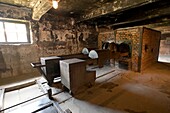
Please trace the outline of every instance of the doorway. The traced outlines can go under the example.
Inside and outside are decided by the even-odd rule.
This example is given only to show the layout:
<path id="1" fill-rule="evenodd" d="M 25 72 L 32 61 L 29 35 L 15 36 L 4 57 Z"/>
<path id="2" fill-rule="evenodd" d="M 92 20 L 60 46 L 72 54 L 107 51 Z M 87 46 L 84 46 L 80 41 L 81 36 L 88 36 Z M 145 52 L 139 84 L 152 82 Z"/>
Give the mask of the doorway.
<path id="1" fill-rule="evenodd" d="M 170 63 L 170 33 L 165 33 L 167 34 L 162 34 L 160 42 L 159 54 L 158 58 L 158 62 L 161 62 Z"/>

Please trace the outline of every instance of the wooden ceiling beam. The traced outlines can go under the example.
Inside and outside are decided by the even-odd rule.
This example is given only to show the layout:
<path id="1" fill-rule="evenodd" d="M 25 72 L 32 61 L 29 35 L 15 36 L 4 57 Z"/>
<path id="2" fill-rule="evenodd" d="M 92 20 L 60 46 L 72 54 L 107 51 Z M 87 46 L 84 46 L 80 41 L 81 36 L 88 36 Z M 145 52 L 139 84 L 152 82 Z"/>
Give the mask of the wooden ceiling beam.
<path id="1" fill-rule="evenodd" d="M 37 0 L 37 1 L 33 8 L 33 12 L 32 19 L 35 20 L 40 20 L 40 19 L 46 12 L 52 8 L 52 4 L 51 0 Z"/>
<path id="2" fill-rule="evenodd" d="M 150 4 L 161 0 L 125 0 L 127 1 L 123 0 L 114 0 L 114 1 L 108 4 L 107 3 L 102 5 L 102 7 L 95 9 L 92 10 L 84 13 L 80 18 L 80 21 L 79 19 L 78 23 L 80 22 L 87 21 L 93 19 L 102 17 L 109 14 L 116 14 L 127 10 L 141 6 L 143 6 L 147 4 Z"/>

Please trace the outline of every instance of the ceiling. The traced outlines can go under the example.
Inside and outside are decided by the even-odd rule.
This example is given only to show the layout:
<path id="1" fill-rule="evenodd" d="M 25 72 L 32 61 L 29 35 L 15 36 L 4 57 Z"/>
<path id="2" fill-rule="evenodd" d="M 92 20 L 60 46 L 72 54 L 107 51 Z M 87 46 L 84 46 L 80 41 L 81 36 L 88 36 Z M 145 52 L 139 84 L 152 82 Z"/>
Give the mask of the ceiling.
<path id="1" fill-rule="evenodd" d="M 32 9 L 33 9 L 33 18 L 34 20 L 38 20 L 42 17 L 34 17 L 34 15 L 39 16 L 37 15 L 41 15 L 41 16 L 48 11 L 48 13 L 51 13 L 55 15 L 61 14 L 60 15 L 74 16 L 78 16 L 82 14 L 86 11 L 101 7 L 102 4 L 107 3 L 114 1 L 115 0 L 60 0 L 58 9 L 56 9 L 52 8 L 52 0 L 0 0 L 0 3 L 6 4 L 13 5 L 20 7 L 26 7 Z"/>
<path id="2" fill-rule="evenodd" d="M 52 8 L 52 4 L 51 1 L 47 0 L 0 0 L 1 5 L 2 4 L 6 4 L 15 6 L 19 7 L 23 7 L 27 8 L 32 9 L 33 13 L 32 14 L 32 18 L 35 20 L 39 20 L 42 16 L 43 15 L 49 10 Z"/>
<path id="3" fill-rule="evenodd" d="M 26 7 L 32 9 L 33 13 L 33 19 L 38 20 L 46 13 L 49 13 L 54 15 L 58 15 L 71 16 L 76 18 L 77 19 L 77 23 L 84 23 L 92 25 L 96 25 L 100 27 L 104 26 L 108 26 L 114 29 L 121 27 L 124 27 L 138 25 L 144 25 L 154 23 L 166 23 L 164 24 L 170 23 L 170 0 L 60 0 L 58 9 L 53 9 L 52 6 L 51 0 L 0 0 L 0 3 L 18 6 L 19 7 Z"/>
<path id="4" fill-rule="evenodd" d="M 79 23 L 87 23 L 93 25 L 98 25 L 98 27 L 101 27 L 106 26 L 111 28 L 114 29 L 125 27 L 129 27 L 143 25 L 153 24 L 158 23 L 163 23 L 165 24 L 163 25 L 169 26 L 170 24 L 170 1 L 168 0 L 151 0 L 151 1 L 140 3 L 127 7 L 121 8 L 115 11 L 111 11 L 107 13 L 94 16 L 88 17 L 84 19 L 80 19 Z M 128 0 L 124 0 L 126 1 Z M 132 1 L 134 0 L 130 0 Z M 141 0 L 137 0 L 139 1 Z"/>
<path id="5" fill-rule="evenodd" d="M 93 9 L 101 7 L 102 5 L 103 4 L 115 1 L 113 0 L 60 0 L 58 9 L 57 10 L 52 8 L 51 9 L 50 11 L 49 9 L 49 13 L 53 12 L 51 13 L 58 15 L 58 14 L 71 15 L 77 15 L 77 16 L 82 14 L 86 12 L 86 11 L 93 10 Z"/>
<path id="6" fill-rule="evenodd" d="M 13 5 L 26 7 L 30 8 L 34 8 L 32 7 L 36 4 L 37 0 L 0 0 L 1 4 L 2 3 Z"/>

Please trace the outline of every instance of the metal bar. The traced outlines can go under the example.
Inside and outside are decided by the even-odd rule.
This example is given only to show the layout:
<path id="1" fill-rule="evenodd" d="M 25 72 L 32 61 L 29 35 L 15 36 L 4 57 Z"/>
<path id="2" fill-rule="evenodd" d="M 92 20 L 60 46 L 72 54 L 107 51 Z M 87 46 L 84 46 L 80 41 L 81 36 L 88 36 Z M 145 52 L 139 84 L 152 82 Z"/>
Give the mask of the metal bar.
<path id="1" fill-rule="evenodd" d="M 32 100 L 34 100 L 40 97 L 47 95 L 47 93 L 40 95 L 31 99 L 25 101 L 12 106 L 8 107 L 9 108 L 5 108 L 1 110 L 0 111 L 0 112 L 10 109 L 19 105 L 23 104 Z"/>
<path id="2" fill-rule="evenodd" d="M 45 67 L 47 65 L 43 65 L 39 62 L 35 62 L 37 63 L 31 63 L 31 65 L 33 68 L 37 68 L 40 73 L 47 79 L 45 80 L 48 80 L 45 73 L 44 72 L 41 68 L 41 67 Z"/>
<path id="3" fill-rule="evenodd" d="M 45 109 L 51 106 L 53 106 L 57 111 L 57 113 L 73 113 L 68 109 L 65 110 L 67 111 L 63 111 L 59 105 L 58 103 L 53 101 L 52 103 L 47 103 L 49 104 L 45 105 L 42 107 L 30 113 L 35 113 Z"/>
<path id="4" fill-rule="evenodd" d="M 8 86 L 5 90 L 5 92 L 9 92 L 15 90 L 16 90 L 30 86 L 36 84 L 36 83 L 35 79 L 34 81 L 32 81 L 18 85 L 9 87 Z"/>
<path id="5" fill-rule="evenodd" d="M 63 112 L 66 113 L 73 113 L 68 109 L 67 109 Z"/>
<path id="6" fill-rule="evenodd" d="M 72 98 L 74 97 L 72 96 L 58 103 L 59 104 L 63 103 L 71 99 Z"/>
<path id="7" fill-rule="evenodd" d="M 0 93 L 0 111 L 3 107 L 4 101 L 4 97 L 5 89 L 3 88 L 4 89 L 0 89 L 1 90 Z"/>
<path id="8" fill-rule="evenodd" d="M 49 104 L 45 105 L 38 109 L 30 113 L 35 113 L 47 108 L 54 105 L 52 104 L 54 103 L 47 103 Z"/>
<path id="9" fill-rule="evenodd" d="M 111 73 L 115 71 L 116 70 L 112 70 L 112 71 L 106 73 L 95 78 L 97 79 L 106 75 Z"/>
<path id="10" fill-rule="evenodd" d="M 40 81 L 37 81 L 38 86 L 40 87 L 43 92 L 43 93 L 47 93 L 50 100 L 51 98 L 52 100 L 52 91 L 50 87 L 49 88 L 48 83 L 46 89 Z"/>
<path id="11" fill-rule="evenodd" d="M 43 65 L 39 62 L 35 62 L 37 63 L 30 63 L 33 68 L 41 67 L 45 67 L 47 65 Z"/>
<path id="12" fill-rule="evenodd" d="M 53 105 L 58 111 L 58 113 L 64 113 L 64 111 L 62 110 L 57 102 L 52 101 Z"/>

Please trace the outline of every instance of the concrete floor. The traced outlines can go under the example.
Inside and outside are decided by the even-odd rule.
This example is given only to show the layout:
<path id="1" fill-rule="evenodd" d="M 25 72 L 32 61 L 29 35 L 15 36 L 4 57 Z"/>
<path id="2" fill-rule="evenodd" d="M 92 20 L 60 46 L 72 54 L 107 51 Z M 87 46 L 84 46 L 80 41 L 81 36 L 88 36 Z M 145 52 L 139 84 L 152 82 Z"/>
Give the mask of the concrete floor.
<path id="1" fill-rule="evenodd" d="M 64 110 L 69 108 L 73 113 L 169 113 L 170 111 L 170 65 L 168 64 L 161 63 L 157 63 L 157 64 L 150 66 L 148 69 L 141 73 L 137 73 L 120 69 L 115 69 L 115 67 L 113 72 L 113 68 L 109 67 L 105 67 L 101 69 L 96 68 L 98 75 L 95 86 L 92 87 L 78 94 L 73 97 L 68 93 L 67 92 L 63 92 L 53 96 L 56 101 L 59 102 L 61 108 Z M 33 96 L 36 89 L 36 88 L 31 87 L 34 89 L 31 89 Z M 102 73 L 101 75 L 99 74 Z M 46 98 L 48 97 L 43 97 Z"/>
<path id="2" fill-rule="evenodd" d="M 117 76 L 113 76 L 113 74 L 111 73 L 101 78 L 96 81 L 97 84 L 83 93 L 78 95 L 74 98 L 72 98 L 61 105 L 63 109 L 66 107 L 70 109 L 74 113 L 169 113 L 170 111 L 170 66 L 163 64 L 159 63 L 159 64 L 152 65 L 154 66 L 148 68 L 145 72 L 141 73 L 129 72 L 131 71 L 121 73 Z"/>

